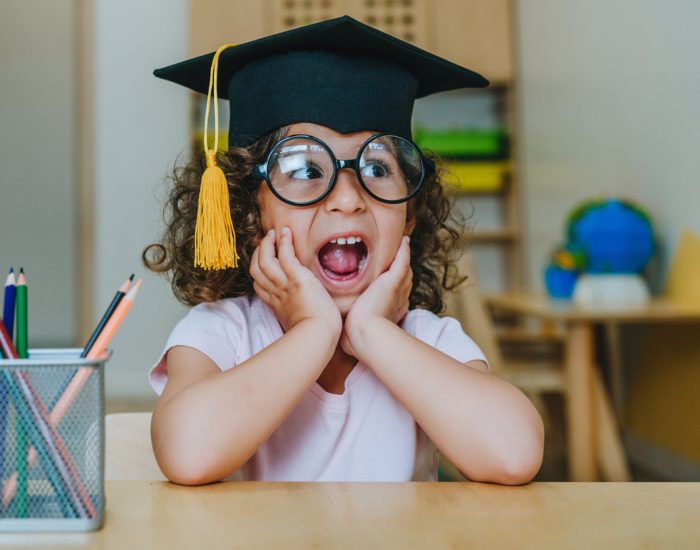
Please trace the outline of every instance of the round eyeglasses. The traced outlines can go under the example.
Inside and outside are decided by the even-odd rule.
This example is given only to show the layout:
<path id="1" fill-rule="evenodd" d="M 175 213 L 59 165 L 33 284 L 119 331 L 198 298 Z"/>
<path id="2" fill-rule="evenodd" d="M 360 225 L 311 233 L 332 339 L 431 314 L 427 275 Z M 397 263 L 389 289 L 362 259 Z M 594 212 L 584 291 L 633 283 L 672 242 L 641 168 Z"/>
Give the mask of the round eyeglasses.
<path id="1" fill-rule="evenodd" d="M 360 147 L 355 159 L 337 160 L 329 146 L 317 137 L 304 134 L 295 134 L 282 139 L 275 144 L 268 154 L 265 162 L 255 167 L 254 175 L 265 179 L 271 191 L 283 202 L 297 206 L 305 206 L 321 201 L 333 190 L 337 177 L 337 172 L 346 167 L 354 170 L 361 185 L 372 198 L 385 203 L 400 203 L 408 200 L 418 192 L 426 176 L 436 170 L 432 160 L 425 158 L 415 144 L 406 138 L 390 134 L 376 134 L 367 139 Z"/>

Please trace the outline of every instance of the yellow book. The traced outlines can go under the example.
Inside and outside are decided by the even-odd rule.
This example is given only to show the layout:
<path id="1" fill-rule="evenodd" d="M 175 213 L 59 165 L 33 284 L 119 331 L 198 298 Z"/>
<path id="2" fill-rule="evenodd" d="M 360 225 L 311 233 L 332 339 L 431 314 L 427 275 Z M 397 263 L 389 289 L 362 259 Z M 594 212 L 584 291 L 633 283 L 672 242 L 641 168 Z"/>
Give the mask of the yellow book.
<path id="1" fill-rule="evenodd" d="M 443 181 L 446 186 L 451 190 L 457 192 L 471 193 L 478 192 L 495 192 L 501 190 L 505 182 L 505 177 L 509 170 L 507 162 L 487 162 L 445 161 L 445 166 L 446 170 Z"/>

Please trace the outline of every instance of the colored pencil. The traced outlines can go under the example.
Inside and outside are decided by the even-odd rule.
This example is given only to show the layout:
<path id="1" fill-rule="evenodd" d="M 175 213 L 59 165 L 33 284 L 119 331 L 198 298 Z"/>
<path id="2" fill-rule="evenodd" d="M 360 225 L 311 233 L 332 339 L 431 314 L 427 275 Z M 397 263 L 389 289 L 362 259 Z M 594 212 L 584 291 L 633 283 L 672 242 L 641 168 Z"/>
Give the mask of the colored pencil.
<path id="1" fill-rule="evenodd" d="M 19 359 L 19 356 L 15 347 L 12 343 L 12 338 L 10 338 L 10 334 L 5 327 L 5 322 L 0 323 L 0 351 L 5 359 Z"/>
<path id="2" fill-rule="evenodd" d="M 19 518 L 25 518 L 27 514 L 28 472 L 27 456 L 28 446 L 26 437 L 25 422 L 21 415 L 22 414 L 18 414 L 15 422 L 16 434 L 16 454 L 17 460 L 16 467 L 18 472 L 17 493 L 17 497 L 15 507 L 15 515 Z M 15 407 L 18 411 L 20 407 Z"/>
<path id="3" fill-rule="evenodd" d="M 10 337 L 9 333 L 5 327 L 4 323 L 0 323 L 0 351 L 3 357 L 9 359 L 18 359 L 19 357 Z"/>
<path id="4" fill-rule="evenodd" d="M 128 291 L 135 274 L 132 274 L 119 288 L 97 326 L 93 332 L 80 357 L 85 358 L 88 354 L 95 341 L 114 312 L 116 308 Z"/>
<path id="5" fill-rule="evenodd" d="M 9 341 L 12 342 L 13 331 L 14 327 L 15 306 L 16 284 L 16 280 L 13 267 L 9 271 L 5 286 L 3 310 L 3 323 L 9 335 Z M 8 393 L 3 380 L 0 377 L 0 488 L 4 479 L 4 464 L 5 446 L 7 423 L 7 411 Z"/>
<path id="6" fill-rule="evenodd" d="M 132 306 L 143 279 L 139 279 L 130 289 L 117 307 L 92 347 L 87 358 L 94 359 L 101 357 Z M 66 390 L 50 413 L 49 418 L 49 425 L 55 428 L 60 422 L 74 400 L 91 375 L 94 369 L 89 367 L 80 367 Z M 17 472 L 14 472 L 3 489 L 3 506 L 7 506 L 14 496 L 17 489 Z M 29 462 L 30 468 L 38 457 L 35 449 L 29 449 Z"/>
<path id="7" fill-rule="evenodd" d="M 119 305 L 98 338 L 93 345 L 91 350 L 87 356 L 90 359 L 96 359 L 102 356 L 106 350 L 109 343 L 117 331 L 126 315 L 132 307 L 135 297 L 142 282 L 140 278 L 128 292 Z M 57 425 L 65 414 L 76 397 L 94 370 L 88 367 L 81 367 L 76 373 L 68 387 L 54 407 L 51 412 L 51 420 L 53 425 Z"/>
<path id="8" fill-rule="evenodd" d="M 28 390 L 29 383 L 25 374 L 18 371 L 12 373 L 5 371 L 4 375 L 6 384 L 15 403 L 16 417 L 18 428 L 18 447 L 24 448 L 26 457 L 28 448 L 25 442 L 28 435 L 33 447 L 41 450 L 42 466 L 60 502 L 66 517 L 72 517 L 87 516 L 81 504 L 76 497 L 75 490 L 67 473 L 67 466 L 53 445 L 59 437 L 46 433 L 47 419 L 37 414 L 37 403 Z M 22 489 L 18 488 L 15 515 L 21 517 L 25 513 L 26 501 L 23 497 Z M 24 469 L 19 477 L 18 485 L 28 477 L 28 470 Z M 20 381 L 25 382 L 22 386 Z"/>
<path id="9" fill-rule="evenodd" d="M 15 403 L 16 415 L 16 424 L 20 423 L 29 428 L 36 443 L 42 450 L 44 457 L 42 461 L 45 472 L 59 500 L 63 513 L 64 517 L 75 517 L 77 514 L 67 497 L 64 490 L 63 483 L 59 478 L 56 468 L 52 461 L 46 458 L 45 443 L 37 439 L 36 428 L 33 429 L 32 423 L 27 406 L 19 391 L 14 383 L 12 373 L 5 371 L 3 374 L 4 382 Z M 22 442 L 23 438 L 26 442 L 26 437 L 18 432 L 18 440 L 15 444 L 28 450 L 27 444 Z"/>
<path id="10" fill-rule="evenodd" d="M 10 268 L 6 281 L 4 293 L 3 320 L 6 328 L 10 336 L 12 340 L 14 329 L 15 303 L 16 287 L 16 280 L 13 268 Z"/>
<path id="11" fill-rule="evenodd" d="M 8 489 L 12 483 L 13 497 L 16 490 L 18 497 L 16 512 L 19 518 L 26 510 L 26 493 L 23 486 L 29 469 L 33 463 L 26 456 L 32 454 L 33 446 L 28 453 L 25 443 L 27 434 L 31 437 L 33 445 L 43 449 L 43 457 L 42 462 L 59 499 L 66 498 L 63 491 L 70 490 L 73 484 L 79 488 L 82 484 L 79 478 L 72 480 L 64 474 L 65 482 L 56 481 L 59 474 L 59 464 L 65 470 L 70 468 L 69 464 L 64 466 L 64 457 L 52 447 L 64 448 L 59 436 L 54 432 L 44 439 L 36 439 L 42 437 L 38 430 L 46 430 L 50 423 L 47 413 L 41 416 L 41 408 L 45 409 L 39 396 L 33 388 L 26 374 L 20 371 L 11 372 L 6 368 L 3 373 L 5 385 L 14 398 L 17 415 L 17 444 L 18 450 L 24 448 L 24 456 L 28 464 L 22 466 L 22 460 L 18 454 L 18 470 L 22 475 L 15 471 L 4 488 Z M 10 339 L 4 323 L 0 323 L 0 349 L 5 357 L 11 359 L 19 359 L 18 354 Z M 19 390 L 15 383 L 15 377 L 22 382 Z"/>
<path id="12" fill-rule="evenodd" d="M 15 346 L 20 359 L 28 358 L 28 347 L 27 336 L 28 325 L 27 312 L 28 290 L 25 276 L 22 268 L 20 268 L 20 272 L 17 283 L 16 294 L 16 316 L 17 326 Z"/>
<path id="13" fill-rule="evenodd" d="M 20 359 L 28 359 L 28 351 L 27 332 L 28 328 L 27 309 L 27 289 L 26 278 L 21 266 L 17 282 L 16 295 L 16 312 L 17 330 L 15 336 L 15 342 L 18 355 Z M 16 466 L 21 474 L 18 480 L 17 499 L 17 517 L 26 517 L 27 485 L 27 474 L 29 469 L 26 439 L 26 425 L 24 420 L 20 419 L 16 424 L 17 436 L 19 440 L 16 449 Z"/>
<path id="14" fill-rule="evenodd" d="M 119 288 L 97 326 L 94 330 L 83 350 L 80 357 L 85 358 L 92 347 L 95 341 L 114 312 L 116 308 L 128 291 L 130 285 L 133 280 L 134 274 L 132 274 Z M 77 372 L 72 372 L 64 382 L 51 403 L 50 408 L 52 410 L 74 377 Z"/>
<path id="15" fill-rule="evenodd" d="M 46 447 L 56 466 L 65 486 L 66 493 L 78 511 L 79 517 L 95 517 L 97 512 L 81 479 L 77 469 L 69 453 L 54 428 L 50 424 L 48 412 L 26 373 L 18 371 L 17 375 L 18 383 L 33 416 L 34 421 L 30 423 L 32 427 L 39 429 L 41 438 L 40 443 L 45 441 Z"/>

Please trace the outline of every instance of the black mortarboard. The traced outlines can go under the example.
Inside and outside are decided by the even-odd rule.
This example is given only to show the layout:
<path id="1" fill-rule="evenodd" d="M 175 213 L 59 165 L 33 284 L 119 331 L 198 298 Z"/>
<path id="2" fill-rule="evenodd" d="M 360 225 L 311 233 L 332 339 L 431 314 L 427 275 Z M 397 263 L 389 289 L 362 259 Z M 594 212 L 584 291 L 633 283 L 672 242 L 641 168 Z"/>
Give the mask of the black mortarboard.
<path id="1" fill-rule="evenodd" d="M 365 24 L 349 16 L 343 16 L 274 34 L 228 48 L 221 53 L 218 63 L 218 96 L 230 100 L 229 145 L 245 146 L 279 127 L 296 122 L 313 122 L 330 127 L 342 133 L 371 130 L 393 133 L 411 139 L 411 117 L 415 99 L 438 92 L 461 88 L 476 88 L 488 86 L 489 82 L 481 75 Z M 214 52 L 155 70 L 154 75 L 206 94 Z"/>
<path id="2" fill-rule="evenodd" d="M 481 75 L 360 22 L 347 15 L 297 28 L 240 44 L 225 44 L 214 52 L 155 70 L 154 75 L 208 95 L 204 129 L 204 148 L 207 166 L 202 178 L 195 235 L 195 266 L 211 269 L 237 267 L 236 241 L 231 218 L 226 178 L 216 162 L 218 143 L 218 121 L 217 96 L 228 99 L 230 105 L 229 146 L 248 146 L 269 132 L 294 122 L 311 122 L 330 127 L 343 134 L 367 130 L 396 134 L 411 140 L 411 118 L 415 99 L 438 92 L 461 88 L 485 87 L 490 83 Z M 207 141 L 209 107 L 214 91 L 215 127 L 214 147 L 210 150 Z"/>

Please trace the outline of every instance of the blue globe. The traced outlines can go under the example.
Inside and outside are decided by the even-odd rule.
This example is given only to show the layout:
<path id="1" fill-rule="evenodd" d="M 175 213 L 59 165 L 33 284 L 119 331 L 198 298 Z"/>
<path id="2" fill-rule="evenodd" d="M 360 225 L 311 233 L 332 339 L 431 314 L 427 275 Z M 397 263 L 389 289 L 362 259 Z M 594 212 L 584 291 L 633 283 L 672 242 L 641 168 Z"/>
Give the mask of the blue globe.
<path id="1" fill-rule="evenodd" d="M 643 270 L 653 255 L 655 247 L 653 227 L 648 215 L 639 207 L 629 202 L 616 199 L 588 202 L 574 209 L 569 218 L 568 226 L 569 240 L 581 246 L 585 251 L 587 258 L 586 272 L 595 273 L 637 273 Z"/>

